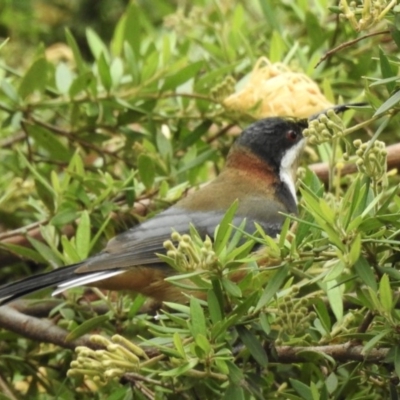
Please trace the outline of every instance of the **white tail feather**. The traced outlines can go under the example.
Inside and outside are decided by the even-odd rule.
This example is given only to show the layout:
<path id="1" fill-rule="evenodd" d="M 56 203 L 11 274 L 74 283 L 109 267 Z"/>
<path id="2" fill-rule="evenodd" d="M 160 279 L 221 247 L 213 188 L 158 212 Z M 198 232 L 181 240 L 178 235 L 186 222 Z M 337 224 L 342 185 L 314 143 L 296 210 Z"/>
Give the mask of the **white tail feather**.
<path id="1" fill-rule="evenodd" d="M 115 270 L 117 271 L 105 272 L 99 272 L 88 275 L 70 280 L 62 283 L 58 285 L 57 289 L 53 291 L 52 295 L 54 296 L 68 289 L 75 287 L 84 286 L 92 283 L 98 281 L 106 279 L 120 274 L 126 272 L 123 270 Z"/>

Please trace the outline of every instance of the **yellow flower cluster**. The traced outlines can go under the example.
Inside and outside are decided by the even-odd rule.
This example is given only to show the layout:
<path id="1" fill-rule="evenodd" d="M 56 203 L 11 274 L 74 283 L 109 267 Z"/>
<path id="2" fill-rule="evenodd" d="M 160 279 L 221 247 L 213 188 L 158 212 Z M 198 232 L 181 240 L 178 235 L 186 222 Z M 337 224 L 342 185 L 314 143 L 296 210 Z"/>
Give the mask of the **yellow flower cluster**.
<path id="1" fill-rule="evenodd" d="M 315 82 L 305 74 L 297 72 L 292 72 L 288 67 L 281 63 L 271 63 L 267 58 L 262 57 L 256 63 L 244 88 L 240 91 L 231 95 L 223 100 L 223 104 L 228 110 L 241 112 L 249 114 L 257 119 L 273 116 L 288 116 L 302 118 L 307 118 L 312 115 L 333 106 L 324 96 Z"/>
<path id="2" fill-rule="evenodd" d="M 68 372 L 68 376 L 84 376 L 92 378 L 94 382 L 100 383 L 104 383 L 113 378 L 119 379 L 125 372 L 134 372 L 139 369 L 141 362 L 140 358 L 144 358 L 144 363 L 148 358 L 146 353 L 138 346 L 119 335 L 114 335 L 110 340 L 99 335 L 93 335 L 90 339 L 92 343 L 104 347 L 102 350 L 94 350 L 84 346 L 78 346 L 75 350 L 78 356 L 76 360 L 71 362 L 71 367 Z"/>

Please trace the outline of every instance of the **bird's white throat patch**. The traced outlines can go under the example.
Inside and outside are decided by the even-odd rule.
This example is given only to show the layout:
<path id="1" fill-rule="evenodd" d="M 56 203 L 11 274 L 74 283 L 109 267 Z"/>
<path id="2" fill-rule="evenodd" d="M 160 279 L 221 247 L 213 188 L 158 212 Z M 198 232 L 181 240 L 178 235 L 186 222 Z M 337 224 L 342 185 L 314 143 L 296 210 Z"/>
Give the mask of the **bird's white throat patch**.
<path id="1" fill-rule="evenodd" d="M 293 177 L 293 165 L 299 156 L 305 144 L 305 139 L 303 139 L 295 145 L 289 149 L 287 151 L 282 158 L 281 162 L 279 175 L 282 182 L 286 184 L 296 204 L 297 204 L 297 201 L 295 183 Z"/>

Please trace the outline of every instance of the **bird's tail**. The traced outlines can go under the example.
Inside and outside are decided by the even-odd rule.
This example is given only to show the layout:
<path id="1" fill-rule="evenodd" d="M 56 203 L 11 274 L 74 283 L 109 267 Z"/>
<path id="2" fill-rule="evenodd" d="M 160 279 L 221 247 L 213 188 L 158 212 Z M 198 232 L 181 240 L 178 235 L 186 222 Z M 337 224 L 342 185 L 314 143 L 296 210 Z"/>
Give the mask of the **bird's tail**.
<path id="1" fill-rule="evenodd" d="M 53 287 L 76 278 L 75 270 L 80 264 L 80 263 L 56 269 L 50 272 L 35 275 L 0 287 L 0 305 L 4 304 L 23 296 L 45 288 Z"/>

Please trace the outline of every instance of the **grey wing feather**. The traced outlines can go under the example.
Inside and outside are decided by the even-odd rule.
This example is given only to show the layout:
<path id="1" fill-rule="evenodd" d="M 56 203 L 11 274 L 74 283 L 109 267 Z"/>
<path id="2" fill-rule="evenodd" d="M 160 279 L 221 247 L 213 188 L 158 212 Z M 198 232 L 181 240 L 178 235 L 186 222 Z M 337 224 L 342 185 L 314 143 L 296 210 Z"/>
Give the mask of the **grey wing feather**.
<path id="1" fill-rule="evenodd" d="M 213 238 L 214 232 L 224 215 L 224 211 L 202 212 L 189 211 L 178 206 L 173 206 L 147 221 L 113 238 L 102 252 L 84 261 L 76 272 L 81 273 L 101 271 L 113 269 L 123 269 L 135 266 L 153 264 L 159 264 L 160 260 L 156 254 L 165 254 L 166 252 L 163 246 L 164 241 L 169 240 L 174 229 L 181 234 L 189 233 L 191 223 L 203 238 L 207 235 Z M 280 230 L 282 222 L 282 215 L 272 221 L 263 221 L 253 208 L 253 218 L 247 216 L 244 230 L 249 233 L 255 233 L 254 221 L 257 221 L 265 230 L 269 234 L 275 236 Z M 238 227 L 245 217 L 237 214 L 233 220 L 233 224 Z"/>
<path id="2" fill-rule="evenodd" d="M 166 254 L 163 245 L 164 241 L 170 239 L 171 234 L 174 230 L 182 234 L 189 232 L 190 224 L 194 225 L 202 237 L 206 235 L 213 236 L 215 228 L 220 222 L 224 214 L 221 212 L 192 212 L 188 213 L 185 209 L 177 207 L 173 207 L 161 213 L 149 220 L 117 236 L 110 241 L 102 252 L 84 261 L 82 266 L 79 268 L 79 272 L 98 271 L 131 267 L 133 266 L 160 263 L 160 259 L 156 255 L 156 253 Z"/>

